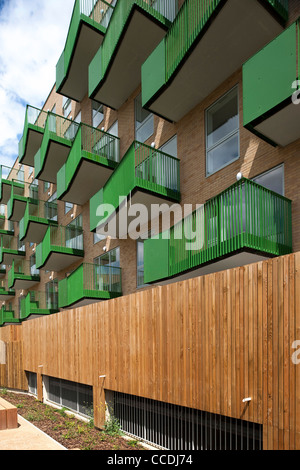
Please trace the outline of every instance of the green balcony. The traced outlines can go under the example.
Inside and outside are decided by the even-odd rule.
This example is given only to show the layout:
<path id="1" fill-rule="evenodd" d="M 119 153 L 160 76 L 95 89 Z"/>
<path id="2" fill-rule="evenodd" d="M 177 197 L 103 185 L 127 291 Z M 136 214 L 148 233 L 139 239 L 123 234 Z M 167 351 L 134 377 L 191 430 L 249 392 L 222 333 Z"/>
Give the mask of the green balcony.
<path id="1" fill-rule="evenodd" d="M 58 208 L 57 203 L 35 199 L 31 201 L 27 201 L 24 216 L 20 221 L 19 226 L 19 238 L 24 243 L 28 242 L 31 243 L 41 243 L 50 225 L 57 226 L 58 224 L 57 220 L 58 212 Z"/>
<path id="2" fill-rule="evenodd" d="M 59 306 L 61 308 L 66 308 L 70 307 L 74 308 L 90 304 L 96 302 L 107 300 L 122 296 L 122 284 L 121 269 L 113 266 L 102 266 L 91 264 L 81 264 L 71 275 L 59 282 L 58 292 Z"/>
<path id="3" fill-rule="evenodd" d="M 102 189 L 90 199 L 90 230 L 104 233 L 119 238 L 127 234 L 129 225 L 133 217 L 128 211 L 130 207 L 136 204 L 142 204 L 150 218 L 152 204 L 165 204 L 170 205 L 180 200 L 180 163 L 178 159 L 135 140 L 128 150 L 115 171 Z M 127 217 L 120 217 L 121 212 Z"/>
<path id="4" fill-rule="evenodd" d="M 7 311 L 7 307 L 3 306 L 0 310 L 0 327 L 4 326 L 5 325 L 19 324 L 20 322 L 20 320 L 16 318 L 15 317 L 14 311 L 8 310 Z"/>
<path id="5" fill-rule="evenodd" d="M 0 167 L 0 204 L 7 204 L 11 196 L 12 185 L 14 185 L 15 194 L 22 194 L 24 190 L 24 171 L 16 168 L 12 168 L 2 165 Z"/>
<path id="6" fill-rule="evenodd" d="M 167 34 L 144 62 L 142 68 L 142 104 L 148 110 L 173 122 L 177 122 L 230 77 L 234 73 L 242 67 L 243 63 L 275 37 L 282 32 L 288 16 L 288 0 L 186 0 Z"/>
<path id="7" fill-rule="evenodd" d="M 57 175 L 57 199 L 79 205 L 85 204 L 97 192 L 103 187 L 117 166 L 119 161 L 119 138 L 84 124 L 80 124 L 80 126 L 74 141 L 67 161 L 59 171 Z"/>
<path id="8" fill-rule="evenodd" d="M 24 216 L 25 210 L 28 202 L 34 204 L 38 201 L 36 199 L 38 192 L 38 185 L 31 183 L 23 183 L 23 189 L 19 183 L 14 181 L 13 180 L 11 190 L 11 196 L 7 204 L 7 219 L 15 222 L 19 222 Z"/>
<path id="9" fill-rule="evenodd" d="M 140 84 L 140 72 L 142 64 L 165 35 L 177 13 L 178 0 L 123 0 L 118 1 L 102 44 L 89 66 L 89 96 L 94 99 L 114 109 L 119 109 Z"/>
<path id="10" fill-rule="evenodd" d="M 101 45 L 114 8 L 108 2 L 101 0 L 76 0 L 75 3 L 68 33 L 64 50 L 56 66 L 56 88 L 57 92 L 76 101 L 81 102 L 88 92 L 88 66 Z"/>
<path id="11" fill-rule="evenodd" d="M 46 119 L 47 119 L 47 112 L 31 106 L 27 105 L 26 109 L 25 120 L 24 128 L 22 137 L 19 143 L 19 162 L 25 165 L 32 167 L 34 166 L 34 157 L 41 145 L 43 137 Z"/>
<path id="12" fill-rule="evenodd" d="M 34 158 L 35 178 L 44 181 L 56 184 L 57 173 L 67 160 L 73 142 L 79 127 L 79 124 L 69 119 L 49 112 L 46 122 L 43 139 L 41 145 Z"/>
<path id="13" fill-rule="evenodd" d="M 274 146 L 284 147 L 300 138 L 299 121 L 300 117 L 299 92 L 300 84 L 299 79 L 300 75 L 299 50 L 299 39 L 300 29 L 298 20 L 245 63 L 243 67 L 243 110 L 244 126 L 249 130 Z M 295 96 L 296 101 L 292 100 Z"/>
<path id="14" fill-rule="evenodd" d="M 144 241 L 144 275 L 145 283 L 164 281 L 173 277 L 177 279 L 184 279 L 248 264 L 274 256 L 281 256 L 292 252 L 292 230 L 291 201 L 247 179 L 242 179 L 205 204 L 179 223 L 157 237 Z"/>
<path id="15" fill-rule="evenodd" d="M 1 280 L 0 283 L 0 301 L 3 302 L 13 299 L 15 296 L 15 290 L 12 289 L 7 287 L 7 283 L 5 280 Z"/>
<path id="16" fill-rule="evenodd" d="M 40 282 L 40 277 L 39 270 L 37 270 L 35 265 L 33 266 L 30 261 L 26 260 L 13 260 L 11 267 L 8 271 L 7 277 L 8 279 L 8 287 L 13 288 L 17 290 L 26 290 L 31 288 L 35 285 Z"/>
<path id="17" fill-rule="evenodd" d="M 20 320 L 23 321 L 27 320 L 28 318 L 33 319 L 41 316 L 45 316 L 54 314 L 59 311 L 57 299 L 54 295 L 50 296 L 45 293 L 47 292 L 31 291 L 26 297 L 21 300 L 20 305 Z"/>
<path id="18" fill-rule="evenodd" d="M 14 260 L 21 260 L 25 259 L 26 254 L 25 249 L 25 245 L 22 245 L 16 237 L 8 235 L 1 235 L 0 248 L 0 264 L 7 266 L 11 266 Z"/>
<path id="19" fill-rule="evenodd" d="M 36 247 L 36 265 L 38 269 L 42 269 L 50 271 L 59 272 L 64 269 L 81 260 L 84 256 L 83 237 L 83 229 L 72 226 L 66 226 L 68 227 L 60 226 L 56 227 L 50 226 L 47 231 L 43 241 Z"/>

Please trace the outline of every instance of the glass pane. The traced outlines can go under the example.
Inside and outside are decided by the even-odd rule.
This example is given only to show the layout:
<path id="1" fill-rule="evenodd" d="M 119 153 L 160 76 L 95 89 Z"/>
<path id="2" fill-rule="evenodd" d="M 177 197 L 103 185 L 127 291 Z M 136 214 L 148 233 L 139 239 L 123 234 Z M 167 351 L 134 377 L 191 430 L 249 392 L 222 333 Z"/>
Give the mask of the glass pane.
<path id="1" fill-rule="evenodd" d="M 172 156 L 177 158 L 177 136 L 175 136 L 166 143 L 158 150 L 160 150 L 165 153 Z"/>
<path id="2" fill-rule="evenodd" d="M 238 107 L 238 102 L 237 89 L 234 89 L 221 99 L 207 111 L 207 148 L 209 149 L 228 135 L 235 131 L 239 128 Z"/>
<path id="3" fill-rule="evenodd" d="M 210 175 L 239 157 L 239 137 L 237 133 L 224 142 L 207 153 L 207 173 Z"/>
<path id="4" fill-rule="evenodd" d="M 253 177 L 253 181 L 263 186 L 268 189 L 273 191 L 283 196 L 284 196 L 284 168 L 283 166 L 279 166 L 269 171 L 254 178 Z"/>
<path id="5" fill-rule="evenodd" d="M 154 117 L 152 113 L 142 107 L 141 98 L 140 94 L 135 100 L 135 118 L 136 136 L 136 140 L 137 140 L 143 143 L 153 134 L 154 130 Z"/>

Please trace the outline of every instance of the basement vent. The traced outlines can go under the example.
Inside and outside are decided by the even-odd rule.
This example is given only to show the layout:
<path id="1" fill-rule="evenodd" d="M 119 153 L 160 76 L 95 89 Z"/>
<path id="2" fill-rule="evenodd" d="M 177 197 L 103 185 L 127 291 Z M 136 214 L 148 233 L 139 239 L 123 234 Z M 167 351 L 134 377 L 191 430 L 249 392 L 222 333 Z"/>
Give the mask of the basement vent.
<path id="1" fill-rule="evenodd" d="M 262 425 L 188 408 L 115 392 L 113 403 L 113 414 L 119 420 L 122 431 L 151 444 L 170 450 L 262 450 Z"/>
<path id="2" fill-rule="evenodd" d="M 48 377 L 48 381 L 45 381 L 48 397 L 51 402 L 75 412 L 91 418 L 93 417 L 93 390 L 91 386 L 89 386 L 60 379 Z"/>

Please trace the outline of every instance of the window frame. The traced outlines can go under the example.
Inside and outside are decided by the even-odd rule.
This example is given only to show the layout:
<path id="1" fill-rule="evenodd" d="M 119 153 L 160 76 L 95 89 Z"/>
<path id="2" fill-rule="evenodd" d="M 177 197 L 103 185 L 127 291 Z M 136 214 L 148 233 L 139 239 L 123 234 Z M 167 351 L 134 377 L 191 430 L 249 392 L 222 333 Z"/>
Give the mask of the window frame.
<path id="1" fill-rule="evenodd" d="M 221 170 L 225 168 L 234 162 L 240 159 L 240 112 L 239 85 L 237 84 L 221 96 L 205 110 L 205 149 L 206 171 L 206 179 Z M 236 90 L 237 101 L 238 119 L 238 128 L 234 131 L 231 132 L 224 137 L 215 144 L 208 148 L 208 112 L 222 100 L 226 98 L 226 96 L 230 94 L 234 90 Z M 215 149 L 222 144 L 230 140 L 236 134 L 238 138 L 238 156 L 229 161 L 221 166 L 217 169 L 212 172 L 208 173 L 208 154 L 211 150 Z"/>

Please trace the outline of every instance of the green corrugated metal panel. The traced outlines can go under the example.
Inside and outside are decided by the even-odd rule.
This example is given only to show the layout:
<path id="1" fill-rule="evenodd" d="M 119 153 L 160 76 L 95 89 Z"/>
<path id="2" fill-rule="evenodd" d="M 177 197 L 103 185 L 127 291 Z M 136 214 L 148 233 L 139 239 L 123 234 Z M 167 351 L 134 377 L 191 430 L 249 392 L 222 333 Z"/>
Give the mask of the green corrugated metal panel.
<path id="1" fill-rule="evenodd" d="M 150 240 L 145 242 L 145 283 L 173 276 L 215 260 L 243 249 L 249 249 L 276 256 L 284 255 L 292 252 L 292 228 L 291 201 L 247 179 L 242 180 L 209 201 L 170 230 L 170 238 L 165 244 L 159 240 Z M 167 243 L 169 248 L 169 265 L 167 271 L 165 259 L 163 265 L 159 267 L 159 257 L 161 252 L 166 249 Z"/>
<path id="2" fill-rule="evenodd" d="M 135 188 L 141 188 L 156 193 L 156 194 L 176 201 L 180 200 L 180 163 L 178 159 L 137 141 L 134 141 L 104 187 L 94 196 L 90 199 L 90 228 L 92 232 L 100 225 L 104 224 L 111 214 L 108 214 L 103 217 L 97 216 L 97 210 L 100 205 L 108 205 L 116 211 L 120 204 L 120 197 L 124 201 Z"/>
<path id="3" fill-rule="evenodd" d="M 142 66 L 141 70 L 142 88 L 142 103 L 144 104 L 148 102 L 155 94 L 160 88 L 164 86 L 165 82 L 166 72 L 165 43 L 163 39 L 150 55 L 146 61 Z"/>
<path id="4" fill-rule="evenodd" d="M 108 16 L 112 16 L 113 8 L 110 4 L 102 0 L 76 0 L 75 2 L 69 29 L 64 50 L 56 66 L 56 88 L 58 92 L 67 74 L 74 52 L 74 50 L 78 36 L 80 23 L 83 22 L 89 25 L 94 29 L 98 29 L 101 34 L 105 34 L 107 25 L 109 22 Z"/>
<path id="5" fill-rule="evenodd" d="M 255 119 L 260 118 L 266 113 L 290 97 L 295 90 L 292 87 L 293 82 L 298 78 L 297 61 L 297 36 L 298 22 L 293 24 L 270 43 L 245 63 L 243 67 L 243 117 L 245 126 L 252 123 Z"/>
<path id="6" fill-rule="evenodd" d="M 57 198 L 60 199 L 70 186 L 73 178 L 80 164 L 83 159 L 92 161 L 99 164 L 110 167 L 114 169 L 117 165 L 119 161 L 119 138 L 85 124 L 80 124 L 80 126 L 73 143 L 67 161 L 59 171 L 57 175 Z"/>
<path id="7" fill-rule="evenodd" d="M 153 282 L 160 279 L 169 278 L 169 243 L 168 232 L 163 233 L 157 238 L 150 239 L 144 241 L 144 280 L 145 284 Z M 164 239 L 164 235 L 166 238 Z"/>
<path id="8" fill-rule="evenodd" d="M 150 0 L 121 0 L 123 1 L 118 1 L 113 14 L 103 42 L 99 50 L 90 65 L 89 70 L 89 96 L 92 96 L 99 84 L 104 78 L 110 63 L 113 58 L 116 49 L 133 8 L 137 6 L 144 10 L 148 14 L 152 15 L 157 20 L 168 27 L 172 23 L 166 18 L 173 12 L 175 3 L 175 13 L 177 10 L 177 0 L 157 0 L 153 2 Z"/>

